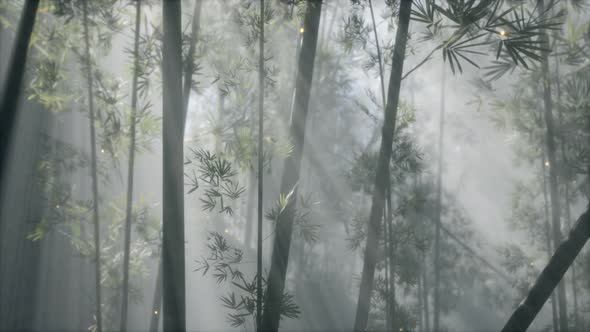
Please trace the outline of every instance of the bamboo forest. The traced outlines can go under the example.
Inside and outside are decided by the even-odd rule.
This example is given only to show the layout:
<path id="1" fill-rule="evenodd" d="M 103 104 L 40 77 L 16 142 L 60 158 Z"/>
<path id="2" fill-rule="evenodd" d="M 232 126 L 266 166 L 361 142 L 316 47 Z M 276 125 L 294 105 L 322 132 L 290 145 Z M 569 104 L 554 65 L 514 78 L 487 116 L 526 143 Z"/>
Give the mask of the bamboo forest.
<path id="1" fill-rule="evenodd" d="M 590 131 L 590 0 L 0 0 L 0 331 L 139 331 L 162 332 L 207 331 L 483 332 L 487 331 L 590 332 Z"/>

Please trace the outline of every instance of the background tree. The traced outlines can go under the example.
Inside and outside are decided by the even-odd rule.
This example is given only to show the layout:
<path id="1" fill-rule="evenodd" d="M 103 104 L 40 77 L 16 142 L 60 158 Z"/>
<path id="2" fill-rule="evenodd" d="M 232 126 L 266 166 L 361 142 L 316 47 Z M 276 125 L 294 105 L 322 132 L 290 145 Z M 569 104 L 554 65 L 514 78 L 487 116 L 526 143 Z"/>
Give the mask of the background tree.
<path id="1" fill-rule="evenodd" d="M 93 91 L 93 77 L 90 54 L 90 46 L 88 24 L 88 12 L 87 3 L 83 1 L 83 17 L 85 49 L 85 64 L 87 84 L 87 92 L 90 127 L 91 165 L 90 171 L 92 178 L 93 212 L 94 236 L 95 264 L 95 279 L 96 319 L 97 332 L 102 332 L 102 312 L 101 285 L 102 275 L 101 277 L 100 232 L 99 205 L 98 186 L 97 163 L 96 159 L 97 155 L 95 125 L 94 100 Z"/>
<path id="2" fill-rule="evenodd" d="M 137 89 L 138 85 L 140 29 L 141 23 L 141 2 L 137 0 L 136 5 L 135 30 L 133 56 L 133 78 L 131 95 L 132 95 L 131 105 L 130 128 L 129 158 L 128 165 L 126 208 L 125 226 L 125 230 L 123 278 L 123 298 L 121 314 L 121 331 L 127 331 L 127 326 L 129 288 L 129 269 L 131 234 L 131 221 L 133 209 L 133 191 L 135 155 L 136 146 L 135 142 L 136 138 L 137 110 L 137 105 L 138 93 Z"/>
<path id="3" fill-rule="evenodd" d="M 257 328 L 262 326 L 262 300 L 263 294 L 262 277 L 263 273 L 262 269 L 263 245 L 262 246 L 263 238 L 263 175 L 264 166 L 263 151 L 264 108 L 265 64 L 264 43 L 265 5 L 264 0 L 260 1 L 259 56 L 258 78 L 259 82 L 258 128 L 258 184 L 257 219 L 257 268 L 256 315 L 257 320 L 256 323 Z"/>

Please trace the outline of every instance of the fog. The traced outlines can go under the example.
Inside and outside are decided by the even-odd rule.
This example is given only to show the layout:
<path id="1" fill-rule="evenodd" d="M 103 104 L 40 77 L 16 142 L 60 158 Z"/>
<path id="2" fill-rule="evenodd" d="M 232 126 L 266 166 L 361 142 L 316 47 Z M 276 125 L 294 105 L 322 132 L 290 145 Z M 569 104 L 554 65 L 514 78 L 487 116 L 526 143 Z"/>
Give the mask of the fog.
<path id="1" fill-rule="evenodd" d="M 495 1 L 265 0 L 264 20 L 260 19 L 260 0 L 139 0 L 42 0 L 0 0 L 0 75 L 2 83 L 0 197 L 0 331 L 521 331 L 589 331 L 590 262 L 587 244 L 590 219 L 587 215 L 589 149 L 588 5 L 583 1 Z M 27 36 L 27 22 L 35 27 Z"/>

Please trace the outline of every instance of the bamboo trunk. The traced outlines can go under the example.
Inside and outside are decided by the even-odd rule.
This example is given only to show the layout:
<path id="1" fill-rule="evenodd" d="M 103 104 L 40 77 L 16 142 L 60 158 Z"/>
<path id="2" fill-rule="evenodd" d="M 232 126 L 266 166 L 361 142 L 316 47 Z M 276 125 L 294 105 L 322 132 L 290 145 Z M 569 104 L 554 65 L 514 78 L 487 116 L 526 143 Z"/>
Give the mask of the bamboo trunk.
<path id="1" fill-rule="evenodd" d="M 389 229 L 387 219 L 386 217 L 388 213 L 386 209 L 384 212 L 383 225 L 384 235 L 383 239 L 384 245 L 385 277 L 385 330 L 388 331 L 392 329 L 391 320 L 390 297 L 390 290 L 389 286 L 391 281 L 390 277 L 389 268 L 390 264 L 389 255 Z"/>
<path id="2" fill-rule="evenodd" d="M 263 233 L 263 167 L 264 163 L 263 142 L 263 137 L 264 129 L 263 125 L 264 111 L 264 81 L 265 77 L 264 46 L 264 31 L 265 9 L 264 0 L 260 0 L 260 24 L 259 47 L 259 59 L 258 78 L 259 82 L 258 129 L 258 183 L 257 218 L 257 273 L 256 318 L 257 328 L 262 327 L 262 302 L 263 300 L 262 275 Z"/>
<path id="3" fill-rule="evenodd" d="M 137 105 L 138 94 L 137 90 L 138 86 L 139 46 L 141 15 L 141 0 L 136 0 L 136 14 L 133 61 L 134 61 L 132 85 L 131 115 L 130 118 L 130 136 L 127 185 L 126 210 L 124 249 L 123 272 L 123 294 L 121 316 L 121 323 L 120 330 L 124 332 L 127 330 L 129 292 L 129 275 L 131 236 L 131 230 L 133 207 L 134 166 L 135 161 L 136 139 Z"/>
<path id="4" fill-rule="evenodd" d="M 387 173 L 386 188 L 386 212 L 384 220 L 384 234 L 386 269 L 386 330 L 392 330 L 395 312 L 395 284 L 394 261 L 393 236 L 392 231 L 392 225 L 391 182 L 388 169 Z M 382 56 L 372 1 L 368 1 L 369 6 L 373 31 L 377 53 L 379 76 L 381 92 L 382 106 L 385 112 L 386 100 L 384 82 L 384 74 Z"/>
<path id="5" fill-rule="evenodd" d="M 547 265 L 543 270 L 535 282 L 524 301 L 518 306 L 511 316 L 502 330 L 503 332 L 524 331 L 528 328 L 542 307 L 565 274 L 590 237 L 590 210 L 587 209 L 578 219 L 569 233 L 568 238 L 560 244 Z"/>
<path id="6" fill-rule="evenodd" d="M 4 89 L 1 101 L 0 116 L 0 195 L 2 194 L 4 181 L 3 180 L 10 155 L 10 144 L 18 110 L 18 104 L 21 93 L 21 88 L 24 75 L 29 45 L 35 22 L 39 0 L 27 0 L 24 4 L 22 14 L 15 37 L 15 43 L 8 66 L 7 77 L 3 86 Z"/>
<path id="7" fill-rule="evenodd" d="M 373 286 L 377 249 L 377 242 L 384 205 L 386 190 L 386 180 L 388 176 L 389 164 L 391 159 L 392 147 L 401 82 L 410 16 L 412 0 L 402 0 L 400 4 L 398 29 L 396 35 L 396 42 L 393 53 L 392 64 L 388 95 L 388 100 L 385 110 L 385 116 L 382 135 L 382 139 L 377 168 L 368 228 L 366 248 L 355 320 L 354 331 L 363 331 L 367 326 L 371 294 Z"/>
<path id="8" fill-rule="evenodd" d="M 304 140 L 306 119 L 308 110 L 313 73 L 314 62 L 317 44 L 322 0 L 308 0 L 303 29 L 303 35 L 296 82 L 295 97 L 295 106 L 293 110 L 289 133 L 293 140 L 294 144 L 293 152 L 286 158 L 281 185 L 280 192 L 289 198 L 286 207 L 279 217 L 276 227 L 267 289 L 261 325 L 261 331 L 277 331 L 279 326 L 281 300 L 283 296 L 295 213 L 295 204 L 297 196 L 297 186 L 299 179 Z"/>
<path id="9" fill-rule="evenodd" d="M 572 280 L 571 283 L 573 299 L 574 331 L 580 330 L 578 311 L 577 286 L 577 279 L 575 265 L 575 261 L 571 268 L 571 276 Z M 564 176 L 563 182 L 564 184 L 565 211 L 565 215 L 567 226 L 571 229 L 572 226 L 571 211 L 570 184 L 568 176 Z M 564 124 L 563 113 L 561 106 L 561 92 L 559 62 L 558 57 L 555 60 L 555 67 L 557 79 L 556 81 L 557 97 L 557 109 L 560 126 L 561 128 Z M 561 141 L 560 147 L 563 165 L 567 164 L 567 159 L 564 138 Z M 565 167 L 563 167 L 564 171 Z"/>
<path id="10" fill-rule="evenodd" d="M 90 47 L 88 25 L 88 13 L 87 2 L 83 1 L 83 18 L 86 60 L 85 66 L 87 78 L 87 88 L 89 112 L 90 139 L 91 151 L 91 168 L 92 186 L 93 208 L 94 239 L 95 253 L 95 283 L 96 317 L 97 332 L 102 332 L 101 287 L 101 273 L 100 250 L 100 235 L 98 183 L 96 145 L 95 120 L 93 92 L 93 80 L 90 53 Z"/>
<path id="11" fill-rule="evenodd" d="M 424 319 L 423 332 L 430 332 L 430 321 L 429 302 L 427 276 L 426 255 L 425 251 L 421 253 L 421 269 L 420 273 L 422 281 L 422 302 L 424 315 Z M 414 181 L 414 192 L 418 193 L 417 192 L 418 184 L 420 184 L 420 178 L 415 174 Z M 421 216 L 416 208 L 415 212 L 417 216 Z M 422 216 L 422 222 L 424 225 L 424 216 Z"/>
<path id="12" fill-rule="evenodd" d="M 549 51 L 542 51 L 543 96 L 544 108 L 544 116 L 546 127 L 546 148 L 549 165 L 549 183 L 551 207 L 552 225 L 552 236 L 553 244 L 556 249 L 561 242 L 562 236 L 561 232 L 560 211 L 557 172 L 556 150 L 555 141 L 552 97 L 551 92 L 551 85 L 548 60 Z M 568 332 L 567 313 L 567 305 L 564 281 L 558 285 L 557 293 L 559 308 L 559 322 L 561 332 Z M 545 13 L 544 0 L 539 0 L 539 13 Z M 544 30 L 541 38 L 546 42 L 550 41 L 546 32 Z"/>
<path id="13" fill-rule="evenodd" d="M 163 1 L 163 53 L 162 66 L 163 88 L 163 233 L 162 259 L 163 269 L 163 324 L 165 331 L 186 331 L 185 277 L 184 200 L 183 185 L 183 127 L 184 115 L 182 93 L 181 21 L 181 2 L 177 0 Z"/>
<path id="14" fill-rule="evenodd" d="M 435 231 L 434 254 L 434 267 L 435 271 L 434 276 L 434 316 L 433 327 L 435 332 L 440 331 L 440 272 L 440 245 L 441 229 L 442 197 L 442 181 L 443 159 L 444 118 L 445 106 L 445 68 L 443 62 L 441 85 L 439 132 L 439 151 L 437 179 L 437 186 L 435 212 Z"/>
<path id="15" fill-rule="evenodd" d="M 2 241 L 2 234 L 7 228 L 5 223 L 10 223 L 2 215 L 9 216 L 11 212 L 1 211 L 8 200 L 4 199 L 4 192 L 8 193 L 7 185 L 10 160 L 14 159 L 11 155 L 11 145 L 17 124 L 17 116 L 21 94 L 21 88 L 24 76 L 29 46 L 37 12 L 39 0 L 27 0 L 24 4 L 22 14 L 15 35 L 14 47 L 11 52 L 7 65 L 2 59 L 1 64 L 6 66 L 0 69 L 3 78 L 6 73 L 6 78 L 1 86 L 3 90 L 0 103 L 0 242 Z M 0 324 L 0 329 L 7 327 L 14 327 L 10 324 L 16 320 L 10 313 L 17 306 L 13 304 L 7 305 L 9 296 L 5 295 L 4 299 L 7 306 L 0 304 L 0 319 L 6 317 L 12 320 L 4 319 Z M 13 253 L 6 252 L 7 246 L 0 243 L 0 268 L 10 265 L 10 259 L 5 256 L 13 255 Z M 11 278 L 4 272 L 0 272 L 0 293 L 4 292 L 4 287 L 10 283 Z M 5 23 L 0 23 L 0 43 L 4 48 L 7 40 Z M 35 294 L 36 284 L 27 288 L 33 289 L 31 294 Z M 27 310 L 33 317 L 34 306 Z M 29 266 L 36 266 L 33 260 L 28 260 Z M 8 56 L 3 48 L 0 57 Z M 26 241 L 23 236 L 17 243 L 22 243 Z M 32 320 L 28 320 L 28 326 L 33 326 Z M 5 236 L 15 236 L 7 232 Z M 40 245 L 30 245 L 36 249 Z M 28 298 L 23 294 L 18 294 L 18 296 Z M 34 273 L 31 277 L 35 278 L 38 274 Z M 3 14 L 7 13 L 3 8 Z M 20 278 L 25 280 L 28 278 Z"/>
<path id="16" fill-rule="evenodd" d="M 158 269 L 153 302 L 153 308 L 151 316 L 150 331 L 157 331 L 161 314 L 162 294 L 161 287 L 162 289 L 162 253 L 158 260 Z M 187 62 L 184 67 L 183 98 L 183 128 L 186 129 L 186 122 L 188 110 L 188 104 L 192 82 L 193 63 L 189 65 Z M 196 43 L 198 39 L 198 33 L 200 26 L 200 17 L 202 0 L 197 0 L 193 14 L 191 43 L 189 46 L 189 51 L 188 58 L 189 60 L 193 59 L 196 47 Z"/>

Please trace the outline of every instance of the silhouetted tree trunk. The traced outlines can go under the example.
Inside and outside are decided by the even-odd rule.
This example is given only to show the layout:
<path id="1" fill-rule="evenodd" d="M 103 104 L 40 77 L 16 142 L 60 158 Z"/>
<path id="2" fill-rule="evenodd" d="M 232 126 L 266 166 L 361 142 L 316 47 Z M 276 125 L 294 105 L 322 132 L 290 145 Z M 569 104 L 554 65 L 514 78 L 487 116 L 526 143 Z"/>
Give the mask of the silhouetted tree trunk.
<path id="1" fill-rule="evenodd" d="M 22 14 L 15 37 L 15 44 L 11 56 L 6 79 L 3 86 L 4 89 L 1 102 L 0 115 L 0 196 L 3 190 L 3 178 L 10 156 L 10 143 L 18 109 L 18 105 L 30 41 L 35 22 L 39 0 L 26 0 L 24 4 Z"/>
<path id="2" fill-rule="evenodd" d="M 0 23 L 0 63 L 2 67 L 0 71 L 1 96 L 0 105 L 0 271 L 0 306 L 0 330 L 31 329 L 35 326 L 34 319 L 38 301 L 37 297 L 40 244 L 24 239 L 33 226 L 18 216 L 22 209 L 10 205 L 11 202 L 26 201 L 30 215 L 27 219 L 36 217 L 42 210 L 38 207 L 40 190 L 32 189 L 30 194 L 21 196 L 16 193 L 21 191 L 10 187 L 10 195 L 3 196 L 9 191 L 9 178 L 15 180 L 17 174 L 19 179 L 29 178 L 26 182 L 30 183 L 33 187 L 37 187 L 37 181 L 32 180 L 29 175 L 34 170 L 38 155 L 36 145 L 30 145 L 41 141 L 37 134 L 43 126 L 37 123 L 44 123 L 43 120 L 36 120 L 32 126 L 29 117 L 37 119 L 44 113 L 36 110 L 41 107 L 35 107 L 19 121 L 17 115 L 30 41 L 40 0 L 29 0 L 24 3 L 22 14 L 14 38 L 14 47 L 10 50 L 5 22 Z M 11 145 L 25 142 L 26 152 L 30 151 L 32 158 L 26 158 L 26 164 L 22 164 L 23 160 L 11 154 Z M 20 133 L 20 137 L 30 138 L 23 141 L 17 135 L 22 124 L 26 122 L 26 130 Z M 9 170 L 9 164 L 19 165 L 16 172 Z M 3 16 L 7 13 L 5 9 L 1 10 Z M 16 252 L 10 251 L 16 247 Z M 19 229 L 19 233 L 12 232 Z"/>
<path id="3" fill-rule="evenodd" d="M 138 92 L 137 91 L 138 84 L 139 48 L 141 12 L 141 0 L 136 0 L 136 8 L 134 48 L 133 58 L 134 64 L 133 70 L 132 89 L 131 111 L 130 122 L 130 137 L 127 184 L 126 211 L 124 249 L 123 278 L 123 294 L 121 315 L 121 322 L 120 331 L 127 331 L 128 306 L 129 292 L 129 268 L 130 254 L 131 228 L 133 208 L 134 163 L 135 161 L 136 139 L 137 107 Z"/>
<path id="4" fill-rule="evenodd" d="M 160 255 L 158 262 L 158 270 L 157 275 L 151 316 L 150 331 L 157 331 L 159 324 L 159 319 L 161 315 L 161 310 L 160 310 L 162 298 L 161 299 L 162 277 L 162 256 Z M 194 69 L 194 62 L 185 63 L 184 69 L 183 96 L 183 128 L 186 129 L 186 123 L 188 111 L 188 101 L 189 101 Z M 202 2 L 205 0 L 197 0 L 193 13 L 192 28 L 192 35 L 189 47 L 188 61 L 192 60 L 194 57 L 196 47 L 196 43 L 198 39 L 198 34 L 200 27 L 200 17 Z"/>
<path id="5" fill-rule="evenodd" d="M 2 42 L 2 45 L 6 45 L 6 34 L 5 36 L 6 30 L 6 23 L 4 22 L 0 22 L 0 42 Z M 4 96 L 3 95 L 3 83 L 4 83 L 2 79 L 4 76 L 4 72 L 6 65 L 4 64 L 6 64 L 5 60 L 1 60 L 0 61 L 0 88 L 2 88 L 2 94 L 0 97 Z M 0 49 L 0 54 L 2 57 L 2 59 L 5 59 L 7 57 L 6 50 L 1 48 Z M 6 9 L 4 6 L 0 7 L 0 16 L 4 17 L 6 14 Z"/>
<path id="6" fill-rule="evenodd" d="M 304 29 L 296 81 L 295 98 L 295 106 L 293 110 L 289 133 L 294 145 L 293 151 L 285 160 L 280 192 L 285 195 L 290 195 L 285 209 L 279 216 L 276 226 L 268 283 L 261 325 L 261 331 L 277 331 L 279 326 L 281 300 L 283 296 L 295 213 L 295 207 L 301 162 L 303 150 L 306 120 L 309 103 L 316 49 L 317 44 L 322 2 L 321 0 L 308 0 L 303 29 Z"/>
<path id="7" fill-rule="evenodd" d="M 87 88 L 89 112 L 90 139 L 91 151 L 91 167 L 92 187 L 93 209 L 94 238 L 95 254 L 95 265 L 96 263 L 95 275 L 96 320 L 98 332 L 102 332 L 101 287 L 101 273 L 100 250 L 100 233 L 99 210 L 98 180 L 97 167 L 95 120 L 93 92 L 93 82 L 92 65 L 90 53 L 90 46 L 88 26 L 88 13 L 87 2 L 83 1 L 83 18 L 86 60 L 85 66 L 87 78 Z"/>
<path id="8" fill-rule="evenodd" d="M 44 277 L 41 265 L 42 246 L 49 241 L 31 241 L 26 239 L 44 215 L 45 188 L 38 175 L 40 161 L 49 159 L 42 157 L 50 155 L 45 145 L 46 135 L 50 127 L 50 115 L 38 102 L 25 100 L 24 93 L 19 102 L 19 113 L 15 122 L 11 144 L 15 148 L 7 164 L 4 186 L 6 194 L 0 200 L 0 217 L 3 221 L 0 232 L 0 252 L 4 253 L 0 258 L 0 310 L 0 331 L 33 331 L 37 326 L 39 309 L 45 309 L 42 303 L 44 290 L 40 286 Z M 2 33 L 0 28 L 0 62 L 8 61 L 12 49 L 1 47 L 10 44 L 7 33 Z"/>
<path id="9" fill-rule="evenodd" d="M 185 261 L 184 226 L 183 160 L 183 141 L 184 115 L 182 90 L 181 21 L 181 0 L 165 0 L 163 4 L 163 50 L 162 55 L 163 99 L 163 244 L 162 248 L 163 278 L 163 317 L 164 331 L 184 331 L 186 322 L 185 301 Z"/>
<path id="10" fill-rule="evenodd" d="M 387 219 L 388 211 L 386 209 L 384 212 L 383 224 L 384 236 L 383 243 L 384 241 L 385 275 L 385 330 L 387 331 L 391 330 L 391 326 L 390 294 L 390 285 L 392 278 L 390 278 L 389 268 L 391 263 L 389 255 L 389 240 L 390 242 L 389 229 Z"/>
<path id="11" fill-rule="evenodd" d="M 434 215 L 435 219 L 434 264 L 434 306 L 434 316 L 433 327 L 435 332 L 440 330 L 440 253 L 441 247 L 440 245 L 441 229 L 442 197 L 442 181 L 443 159 L 444 120 L 445 104 L 445 68 L 443 63 L 442 71 L 440 104 L 439 133 L 439 143 L 438 150 L 439 154 L 438 163 L 436 198 L 435 213 Z"/>
<path id="12" fill-rule="evenodd" d="M 551 207 L 553 244 L 555 248 L 561 243 L 562 234 L 561 233 L 560 210 L 558 187 L 557 171 L 556 150 L 555 141 L 552 97 L 551 92 L 551 83 L 548 59 L 549 55 L 549 51 L 542 51 L 542 62 L 544 115 L 546 127 L 546 147 L 549 166 L 549 183 Z M 559 312 L 560 332 L 568 332 L 567 313 L 567 306 L 564 281 L 558 285 L 557 293 L 559 308 Z M 544 0 L 539 0 L 538 4 L 539 8 L 539 12 L 545 16 L 545 11 Z M 544 30 L 541 38 L 548 44 L 549 40 L 547 34 Z"/>
<path id="13" fill-rule="evenodd" d="M 588 192 L 590 192 L 590 161 L 587 166 L 587 170 L 586 174 L 587 180 Z M 589 133 L 590 134 L 590 117 L 589 115 L 586 119 L 587 123 L 586 125 L 587 127 L 587 133 Z M 590 136 L 589 134 L 587 143 L 589 144 L 590 147 Z"/>
<path id="14" fill-rule="evenodd" d="M 568 238 L 563 242 L 559 246 L 529 292 L 526 298 L 517 308 L 511 316 L 502 330 L 503 332 L 524 331 L 528 328 L 542 307 L 565 274 L 590 237 L 590 210 L 587 209 L 585 213 L 580 216 L 569 233 Z"/>
<path id="15" fill-rule="evenodd" d="M 262 272 L 263 228 L 263 165 L 264 161 L 263 146 L 263 139 L 264 95 L 265 64 L 264 57 L 264 31 L 265 15 L 264 0 L 260 0 L 260 24 L 259 47 L 259 66 L 258 70 L 259 90 L 258 125 L 258 189 L 257 212 L 257 295 L 256 318 L 257 327 L 262 327 L 262 297 L 263 293 L 262 282 Z"/>
<path id="16" fill-rule="evenodd" d="M 387 202 L 385 211 L 384 226 L 384 235 L 386 267 L 386 325 L 386 330 L 392 330 L 395 311 L 395 284 L 394 261 L 394 252 L 392 228 L 391 182 L 388 169 L 387 173 L 386 196 Z M 381 92 L 382 106 L 385 110 L 386 100 L 384 82 L 384 74 L 382 56 L 380 44 L 377 31 L 377 28 L 372 1 L 368 1 L 370 12 L 372 25 L 376 48 Z"/>
<path id="17" fill-rule="evenodd" d="M 367 325 L 370 303 L 370 299 L 373 286 L 378 242 L 378 237 L 384 205 L 389 169 L 389 164 L 391 159 L 393 138 L 394 133 L 404 60 L 412 0 L 401 0 L 399 12 L 399 22 L 392 60 L 392 69 L 389 83 L 388 100 L 386 106 L 381 145 L 378 162 L 368 228 L 365 255 L 355 321 L 354 331 L 363 331 Z"/>

